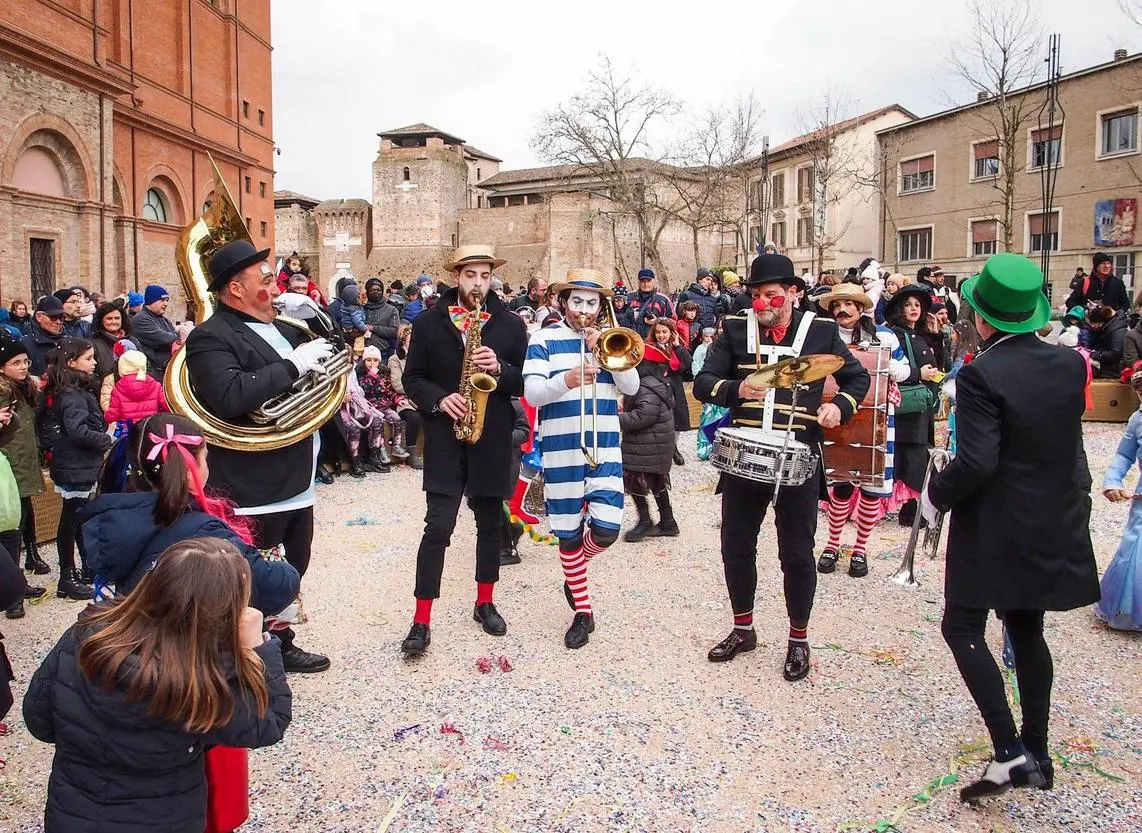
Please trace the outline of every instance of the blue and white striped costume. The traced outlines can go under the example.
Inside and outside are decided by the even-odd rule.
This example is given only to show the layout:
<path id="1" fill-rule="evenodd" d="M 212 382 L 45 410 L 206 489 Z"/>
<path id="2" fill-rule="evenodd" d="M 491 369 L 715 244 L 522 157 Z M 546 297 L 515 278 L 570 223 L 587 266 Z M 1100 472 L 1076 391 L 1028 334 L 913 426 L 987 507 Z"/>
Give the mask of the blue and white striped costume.
<path id="1" fill-rule="evenodd" d="M 545 501 L 552 532 L 563 541 L 581 535 L 585 509 L 590 527 L 618 531 L 621 524 L 624 494 L 620 431 L 618 419 L 618 398 L 620 394 L 632 394 L 638 390 L 638 377 L 636 369 L 613 373 L 601 368 L 596 378 L 598 445 L 597 466 L 591 470 L 581 449 L 580 390 L 567 388 L 565 372 L 579 367 L 584 347 L 583 336 L 563 322 L 540 329 L 531 335 L 523 369 L 526 400 L 537 408 L 536 435 L 540 443 L 545 483 Z M 593 451 L 592 420 L 593 406 L 588 388 L 586 399 L 587 446 Z"/>

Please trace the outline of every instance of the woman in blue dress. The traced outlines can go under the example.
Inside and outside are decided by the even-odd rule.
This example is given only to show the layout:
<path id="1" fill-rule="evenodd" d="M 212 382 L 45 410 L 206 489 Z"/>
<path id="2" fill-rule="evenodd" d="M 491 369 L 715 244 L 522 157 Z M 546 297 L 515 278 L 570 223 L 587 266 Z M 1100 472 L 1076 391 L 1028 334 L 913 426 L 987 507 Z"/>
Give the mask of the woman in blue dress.
<path id="1" fill-rule="evenodd" d="M 1123 536 L 1113 559 L 1103 576 L 1100 584 L 1102 597 L 1095 607 L 1095 616 L 1115 630 L 1142 631 L 1142 569 L 1138 569 L 1142 556 L 1142 481 L 1132 494 L 1124 488 L 1123 481 L 1130 468 L 1137 464 L 1142 470 L 1142 405 L 1139 409 L 1132 414 L 1103 482 L 1103 495 L 1113 502 L 1131 501 L 1127 524 Z M 1131 375 L 1131 385 L 1142 403 L 1142 370 Z"/>

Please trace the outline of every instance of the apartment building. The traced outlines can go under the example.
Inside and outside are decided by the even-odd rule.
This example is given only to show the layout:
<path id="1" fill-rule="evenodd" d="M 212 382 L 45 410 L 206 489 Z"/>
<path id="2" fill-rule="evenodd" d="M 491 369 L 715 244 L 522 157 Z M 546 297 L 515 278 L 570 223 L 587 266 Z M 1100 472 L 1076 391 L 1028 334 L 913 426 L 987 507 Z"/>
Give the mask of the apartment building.
<path id="1" fill-rule="evenodd" d="M 983 94 L 969 104 L 880 130 L 877 135 L 884 178 L 878 249 L 885 267 L 912 275 L 922 266 L 938 262 L 948 274 L 962 278 L 975 273 L 992 253 L 1014 250 L 1042 262 L 1047 252 L 1048 291 L 1057 307 L 1064 300 L 1077 266 L 1090 270 L 1091 257 L 1097 250 L 1109 254 L 1133 295 L 1142 289 L 1142 280 L 1135 279 L 1137 254 L 1142 245 L 1135 232 L 1142 168 L 1139 109 L 1142 104 L 1142 54 L 1130 55 L 1120 49 L 1111 61 L 1061 76 L 1058 86 L 1058 99 L 1053 118 L 1046 106 L 1049 90 L 1045 83 L 1029 86 L 1010 97 L 1022 110 L 1012 154 L 1000 142 L 997 102 Z M 1047 200 L 1044 187 L 1053 176 L 1053 195 Z"/>

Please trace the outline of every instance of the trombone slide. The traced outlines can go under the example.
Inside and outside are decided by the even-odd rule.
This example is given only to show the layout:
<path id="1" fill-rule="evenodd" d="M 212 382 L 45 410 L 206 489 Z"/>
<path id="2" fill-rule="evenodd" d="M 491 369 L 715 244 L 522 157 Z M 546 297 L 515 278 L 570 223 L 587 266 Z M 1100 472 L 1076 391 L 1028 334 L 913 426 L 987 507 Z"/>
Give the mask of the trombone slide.
<path id="1" fill-rule="evenodd" d="M 930 561 L 938 556 L 938 548 L 946 513 L 940 512 L 935 521 L 922 530 L 923 518 L 920 506 L 918 505 L 909 538 L 901 564 L 897 571 L 890 577 L 893 582 L 910 589 L 921 586 L 915 576 L 914 562 L 918 543 Z M 923 482 L 922 493 L 927 490 L 932 474 L 943 469 L 951 459 L 950 453 L 943 449 L 929 449 L 930 455 Z"/>

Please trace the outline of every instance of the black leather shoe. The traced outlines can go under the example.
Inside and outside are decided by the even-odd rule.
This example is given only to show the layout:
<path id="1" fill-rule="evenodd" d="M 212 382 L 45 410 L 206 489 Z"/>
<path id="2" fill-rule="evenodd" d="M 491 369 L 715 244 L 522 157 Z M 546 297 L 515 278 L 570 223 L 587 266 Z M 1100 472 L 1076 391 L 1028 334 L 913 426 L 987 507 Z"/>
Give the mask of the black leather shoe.
<path id="1" fill-rule="evenodd" d="M 999 762 L 993 759 L 988 764 L 980 779 L 960 790 L 960 798 L 962 802 L 969 803 L 993 795 L 1000 794 L 1012 788 L 1045 788 L 1046 779 L 1034 757 L 1029 754 L 1024 754 L 1006 762 Z"/>
<path id="2" fill-rule="evenodd" d="M 501 551 L 499 562 L 501 566 L 516 565 L 521 563 L 522 559 L 515 550 L 509 547 Z"/>
<path id="3" fill-rule="evenodd" d="M 755 650 L 757 646 L 757 636 L 755 630 L 744 631 L 734 628 L 728 636 L 712 648 L 708 653 L 708 659 L 712 662 L 725 662 L 731 660 L 740 652 L 746 652 Z"/>
<path id="4" fill-rule="evenodd" d="M 315 477 L 316 482 L 325 485 L 332 485 L 334 482 L 334 476 L 330 473 L 318 467 Z"/>
<path id="5" fill-rule="evenodd" d="M 359 457 L 354 457 L 350 459 L 349 469 L 349 473 L 351 477 L 359 479 L 366 477 L 366 472 Z"/>
<path id="6" fill-rule="evenodd" d="M 655 525 L 648 520 L 644 521 L 640 520 L 638 523 L 625 533 L 623 537 L 625 542 L 637 542 L 650 535 L 655 535 Z"/>
<path id="7" fill-rule="evenodd" d="M 61 576 L 57 585 L 56 596 L 61 598 L 79 601 L 91 601 L 93 596 L 93 588 L 89 585 L 83 583 L 76 572 L 72 571 L 67 574 Z"/>
<path id="8" fill-rule="evenodd" d="M 401 647 L 401 651 L 406 655 L 413 656 L 419 656 L 424 654 L 431 641 L 429 625 L 414 622 Z"/>
<path id="9" fill-rule="evenodd" d="M 854 552 L 850 557 L 850 561 L 848 571 L 850 577 L 858 578 L 867 576 L 869 570 L 867 561 L 867 557 L 864 553 Z"/>
<path id="10" fill-rule="evenodd" d="M 23 593 L 23 599 L 37 599 L 42 597 L 47 593 L 46 588 L 29 586 Z"/>
<path id="11" fill-rule="evenodd" d="M 798 642 L 789 642 L 786 659 L 784 664 L 783 673 L 785 679 L 791 682 L 799 680 L 807 676 L 810 669 L 810 648 L 808 643 Z"/>
<path id="12" fill-rule="evenodd" d="M 5 610 L 5 617 L 11 620 L 24 618 L 25 614 L 25 609 L 23 601 L 19 601 Z"/>
<path id="13" fill-rule="evenodd" d="M 24 569 L 37 575 L 45 575 L 51 572 L 49 565 L 40 557 L 37 549 L 30 546 L 25 546 L 25 556 Z"/>
<path id="14" fill-rule="evenodd" d="M 648 531 L 647 535 L 651 537 L 676 537 L 680 535 L 680 529 L 675 520 L 661 521 L 655 525 Z"/>
<path id="15" fill-rule="evenodd" d="M 563 590 L 565 598 L 572 611 L 576 610 L 574 598 L 568 583 L 565 581 L 563 584 Z"/>
<path id="16" fill-rule="evenodd" d="M 583 612 L 577 612 L 574 617 L 572 624 L 565 635 L 564 641 L 567 648 L 574 649 L 580 648 L 588 642 L 590 633 L 594 632 L 595 627 L 593 617 Z"/>
<path id="17" fill-rule="evenodd" d="M 506 621 L 501 617 L 493 603 L 487 602 L 475 606 L 473 612 L 473 619 L 481 624 L 485 632 L 490 635 L 499 636 L 505 635 L 507 631 Z"/>
<path id="18" fill-rule="evenodd" d="M 287 648 L 283 644 L 282 655 L 285 672 L 300 673 L 319 673 L 330 669 L 330 661 L 326 656 L 302 650 L 295 645 L 291 645 Z"/>
<path id="19" fill-rule="evenodd" d="M 676 449 L 674 450 L 672 460 L 675 465 L 681 466 L 685 466 L 685 459 L 679 450 Z"/>
<path id="20" fill-rule="evenodd" d="M 818 560 L 816 569 L 818 573 L 826 574 L 834 572 L 839 555 L 836 549 L 827 548 L 822 553 Z"/>
<path id="21" fill-rule="evenodd" d="M 1043 790 L 1052 790 L 1054 783 L 1054 771 L 1053 762 L 1049 756 L 1045 758 L 1040 758 L 1036 757 L 1036 761 L 1042 774 L 1045 782 L 1038 787 Z"/>

